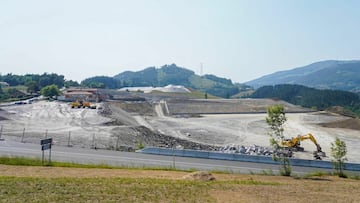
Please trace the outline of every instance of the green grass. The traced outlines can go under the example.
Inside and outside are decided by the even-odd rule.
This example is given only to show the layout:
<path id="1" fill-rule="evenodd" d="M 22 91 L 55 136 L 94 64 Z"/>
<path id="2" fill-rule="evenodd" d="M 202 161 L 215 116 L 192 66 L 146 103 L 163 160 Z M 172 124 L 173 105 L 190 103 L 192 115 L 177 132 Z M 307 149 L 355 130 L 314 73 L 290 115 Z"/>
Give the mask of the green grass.
<path id="1" fill-rule="evenodd" d="M 190 172 L 195 171 L 194 169 L 186 170 L 182 170 L 171 167 L 172 166 L 166 167 L 148 167 L 144 166 L 142 167 L 136 166 L 137 167 L 127 166 L 113 166 L 106 164 L 82 164 L 66 162 L 55 162 L 57 161 L 49 162 L 45 161 L 43 164 L 41 159 L 34 158 L 16 157 L 0 157 L 0 164 L 9 165 L 31 166 L 40 166 L 59 167 L 80 168 L 89 168 L 110 169 L 123 169 L 144 170 L 153 170 L 174 171 L 179 171 Z"/>
<path id="2" fill-rule="evenodd" d="M 232 191 L 242 185 L 251 186 L 276 186 L 280 183 L 252 180 L 254 179 L 245 180 L 211 181 L 174 180 L 170 179 L 144 178 L 119 177 L 113 178 L 96 178 L 60 177 L 53 178 L 45 177 L 8 177 L 0 176 L 0 194 L 1 202 L 217 202 L 210 194 L 213 190 L 222 191 Z M 0 157 L 0 164 L 34 166 L 42 166 L 41 160 L 18 157 L 13 158 L 5 157 Z M 57 162 L 50 163 L 46 166 L 88 168 L 121 168 L 119 167 L 113 167 L 106 165 L 94 165 Z M 174 170 L 172 167 L 158 170 Z"/>
<path id="3" fill-rule="evenodd" d="M 41 159 L 34 158 L 14 157 L 0 157 L 0 164 L 9 165 L 13 165 L 32 166 L 46 166 L 63 167 L 67 167 L 86 168 L 116 168 L 111 166 L 104 164 L 81 164 L 65 162 L 50 162 L 44 161 L 44 164 Z"/>
<path id="4" fill-rule="evenodd" d="M 9 202 L 85 202 L 154 202 L 217 202 L 210 194 L 212 190 L 227 190 L 231 191 L 239 185 L 278 185 L 277 183 L 256 181 L 252 180 L 244 181 L 219 181 L 207 182 L 183 180 L 154 179 L 152 178 L 55 178 L 21 177 L 0 177 L 0 197 L 2 197 L 2 201 Z"/>
<path id="5" fill-rule="evenodd" d="M 333 174 L 329 172 L 320 171 L 317 171 L 309 173 L 304 176 L 305 178 L 314 177 L 319 177 L 333 175 Z"/>
<path id="6" fill-rule="evenodd" d="M 8 202 L 38 202 L 36 201 L 48 202 L 112 202 L 190 202 L 215 202 L 207 193 L 209 186 L 205 183 L 194 183 L 186 181 L 176 181 L 156 179 L 144 178 L 140 179 L 136 178 L 53 178 L 9 177 L 2 177 L 0 180 L 0 196 Z"/>

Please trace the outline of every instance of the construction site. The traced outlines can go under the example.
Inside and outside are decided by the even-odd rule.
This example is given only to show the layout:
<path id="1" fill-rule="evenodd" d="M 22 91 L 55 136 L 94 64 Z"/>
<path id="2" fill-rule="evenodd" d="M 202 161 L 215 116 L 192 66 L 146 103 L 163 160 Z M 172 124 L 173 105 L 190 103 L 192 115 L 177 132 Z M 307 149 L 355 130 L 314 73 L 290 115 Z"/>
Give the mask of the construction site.
<path id="1" fill-rule="evenodd" d="M 287 119 L 284 132 L 285 137 L 289 139 L 284 145 L 290 147 L 297 147 L 292 152 L 291 157 L 305 159 L 314 159 L 314 150 L 323 152 L 321 160 L 331 160 L 330 145 L 337 137 L 346 142 L 348 162 L 360 163 L 360 151 L 357 145 L 360 141 L 360 120 L 327 111 L 315 111 L 290 104 L 283 101 L 268 99 L 190 99 L 177 94 L 173 95 L 112 91 L 107 101 L 86 103 L 77 103 L 62 101 L 36 100 L 26 104 L 3 104 L 0 108 L 0 137 L 2 141 L 10 140 L 25 142 L 37 143 L 45 137 L 53 137 L 55 145 L 86 148 L 131 151 L 143 147 L 151 146 L 184 149 L 207 150 L 214 150 L 226 153 L 238 153 L 269 156 L 273 153 L 269 140 L 269 128 L 265 120 L 267 115 L 266 110 L 271 105 L 280 104 L 284 106 Z"/>

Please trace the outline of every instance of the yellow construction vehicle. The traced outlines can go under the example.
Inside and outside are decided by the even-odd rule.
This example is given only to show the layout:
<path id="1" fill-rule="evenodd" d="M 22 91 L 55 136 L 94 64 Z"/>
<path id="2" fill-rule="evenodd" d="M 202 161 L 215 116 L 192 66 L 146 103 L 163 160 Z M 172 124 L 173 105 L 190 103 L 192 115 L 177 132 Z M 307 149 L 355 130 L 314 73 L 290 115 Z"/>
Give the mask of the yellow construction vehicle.
<path id="1" fill-rule="evenodd" d="M 82 107 L 82 105 L 80 101 L 77 100 L 71 103 L 71 108 L 78 108 Z"/>
<path id="2" fill-rule="evenodd" d="M 71 108 L 84 108 L 88 107 L 86 108 L 96 109 L 96 105 L 92 105 L 91 103 L 86 101 L 77 100 L 71 103 Z"/>
<path id="3" fill-rule="evenodd" d="M 322 160 L 321 159 L 321 157 L 326 157 L 325 151 L 324 153 L 321 148 L 321 147 L 317 142 L 314 136 L 310 133 L 309 134 L 303 135 L 299 135 L 290 139 L 286 139 L 281 142 L 281 145 L 288 147 L 293 150 L 298 151 L 304 151 L 304 148 L 300 146 L 300 143 L 301 141 L 309 139 L 316 145 L 317 151 L 314 151 L 314 158 Z"/>

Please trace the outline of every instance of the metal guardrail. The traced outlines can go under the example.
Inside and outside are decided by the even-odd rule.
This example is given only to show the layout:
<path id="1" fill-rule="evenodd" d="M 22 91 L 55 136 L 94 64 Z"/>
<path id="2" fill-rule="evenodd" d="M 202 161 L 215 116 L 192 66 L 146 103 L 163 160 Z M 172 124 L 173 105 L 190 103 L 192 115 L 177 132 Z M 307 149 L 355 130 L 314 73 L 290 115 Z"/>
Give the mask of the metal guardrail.
<path id="1" fill-rule="evenodd" d="M 264 156 L 250 155 L 231 153 L 225 153 L 208 151 L 204 151 L 176 149 L 162 148 L 148 147 L 141 150 L 138 150 L 138 152 L 149 154 L 163 155 L 174 156 L 191 157 L 196 158 L 203 158 L 224 160 L 237 161 L 254 162 L 261 163 L 276 164 L 280 164 L 275 161 L 269 156 Z M 332 162 L 328 161 L 312 160 L 300 159 L 296 159 L 290 158 L 292 166 L 298 166 L 313 167 L 331 169 L 334 167 Z M 352 171 L 360 171 L 360 164 L 354 163 L 345 163 L 345 169 Z"/>

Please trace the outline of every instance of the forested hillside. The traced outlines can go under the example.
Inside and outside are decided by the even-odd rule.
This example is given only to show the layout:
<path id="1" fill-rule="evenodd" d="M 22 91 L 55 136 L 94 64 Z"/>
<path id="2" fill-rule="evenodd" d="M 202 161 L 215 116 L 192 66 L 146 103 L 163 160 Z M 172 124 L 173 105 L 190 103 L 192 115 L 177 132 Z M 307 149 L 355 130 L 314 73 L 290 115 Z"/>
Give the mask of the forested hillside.
<path id="1" fill-rule="evenodd" d="M 115 89 L 120 88 L 123 86 L 121 82 L 121 81 L 118 80 L 112 77 L 104 76 L 96 76 L 94 77 L 88 78 L 82 81 L 81 84 L 82 86 L 94 88 L 100 88 Z"/>
<path id="2" fill-rule="evenodd" d="M 160 68 L 150 67 L 143 70 L 135 72 L 129 71 L 124 72 L 113 77 L 119 80 L 121 85 L 130 87 L 139 86 L 165 86 L 170 84 L 177 85 L 182 85 L 188 88 L 191 88 L 217 96 L 227 98 L 239 92 L 239 88 L 235 85 L 234 85 L 230 79 L 221 78 L 214 75 L 207 75 L 201 76 L 197 75 L 192 71 L 172 64 L 170 65 L 165 65 Z"/>
<path id="3" fill-rule="evenodd" d="M 35 74 L 17 75 L 9 73 L 9 74 L 4 75 L 0 75 L 0 81 L 6 82 L 11 86 L 25 85 L 26 87 L 29 83 L 33 83 L 33 85 L 38 87 L 40 88 L 45 87 L 45 86 L 54 84 L 58 86 L 60 88 L 64 86 L 65 82 L 64 76 L 53 73 L 49 74 L 47 73 L 41 74 L 43 75 Z"/>
<path id="4" fill-rule="evenodd" d="M 332 60 L 328 61 L 323 61 L 314 63 L 306 66 L 284 71 L 280 71 L 272 74 L 266 75 L 257 79 L 245 83 L 256 88 L 267 85 L 286 84 L 297 84 L 315 88 L 320 89 L 332 89 L 349 91 L 353 92 L 360 93 L 360 61 L 337 61 Z"/>
<path id="5" fill-rule="evenodd" d="M 351 92 L 336 90 L 320 90 L 313 88 L 306 87 L 301 85 L 295 85 L 283 84 L 285 85 L 265 86 L 257 89 L 251 96 L 253 98 L 274 98 L 283 100 L 296 105 L 300 105 L 304 107 L 315 108 L 321 110 L 325 109 L 332 106 L 341 106 L 346 108 L 352 111 L 358 115 L 360 115 L 360 99 L 359 95 Z"/>

